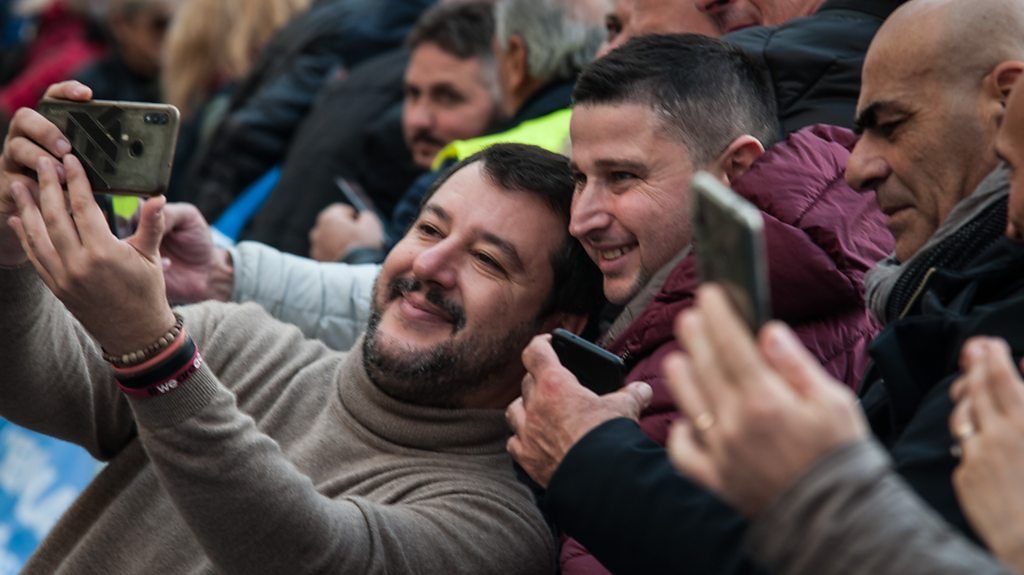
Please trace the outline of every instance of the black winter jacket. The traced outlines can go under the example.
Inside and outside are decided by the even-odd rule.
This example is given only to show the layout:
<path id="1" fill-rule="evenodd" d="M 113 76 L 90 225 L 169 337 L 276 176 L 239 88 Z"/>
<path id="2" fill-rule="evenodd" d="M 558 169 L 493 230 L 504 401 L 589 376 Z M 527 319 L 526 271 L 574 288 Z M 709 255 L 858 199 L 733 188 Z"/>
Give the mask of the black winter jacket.
<path id="1" fill-rule="evenodd" d="M 861 72 L 868 47 L 885 18 L 901 4 L 904 0 L 827 0 L 814 15 L 797 19 L 779 26 L 746 28 L 727 35 L 722 38 L 740 47 L 746 54 L 766 68 L 778 108 L 778 116 L 785 135 L 810 125 L 822 123 L 852 128 L 861 82 Z"/>
<path id="2" fill-rule="evenodd" d="M 331 0 L 318 2 L 279 31 L 264 49 L 252 71 L 234 93 L 227 114 L 204 148 L 194 158 L 180 186 L 182 200 L 195 203 L 209 221 L 214 221 L 248 185 L 283 160 L 296 129 L 309 110 L 318 92 L 330 78 L 374 56 L 398 47 L 420 14 L 436 0 Z"/>
<path id="3" fill-rule="evenodd" d="M 403 77 L 409 56 L 407 49 L 399 49 L 369 60 L 352 71 L 347 77 L 332 81 L 321 92 L 311 110 L 298 129 L 283 164 L 281 177 L 270 196 L 242 234 L 241 239 L 261 242 L 290 253 L 307 257 L 310 247 L 308 236 L 320 211 L 333 202 L 345 201 L 334 181 L 339 176 L 360 185 L 374 203 L 383 220 L 387 221 L 399 198 L 423 171 L 415 165 L 403 139 L 401 122 Z"/>
<path id="4" fill-rule="evenodd" d="M 927 280 L 927 287 L 914 314 L 891 323 L 873 342 L 869 351 L 875 363 L 863 384 L 861 402 L 876 437 L 888 448 L 896 470 L 923 500 L 929 503 L 944 519 L 977 541 L 957 502 L 950 478 L 956 463 L 950 449 L 954 443 L 947 426 L 952 407 L 948 388 L 959 374 L 959 350 L 968 338 L 981 334 L 1007 339 L 1017 360 L 1024 355 L 1024 245 L 1002 239 L 960 270 L 936 270 Z M 646 437 L 635 422 L 618 418 L 594 429 L 571 449 L 553 477 L 544 499 L 545 509 L 560 528 L 582 542 L 607 568 L 618 574 L 686 573 L 690 575 L 750 574 L 763 572 L 742 550 L 746 521 L 726 504 L 673 470 L 662 447 Z"/>

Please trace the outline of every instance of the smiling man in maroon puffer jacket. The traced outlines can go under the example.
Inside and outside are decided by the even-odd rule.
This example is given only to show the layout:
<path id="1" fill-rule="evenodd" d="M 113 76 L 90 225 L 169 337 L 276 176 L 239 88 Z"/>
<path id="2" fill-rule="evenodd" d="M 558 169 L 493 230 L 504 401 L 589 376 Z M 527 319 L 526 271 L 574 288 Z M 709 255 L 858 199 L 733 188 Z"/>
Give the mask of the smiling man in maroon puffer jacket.
<path id="1" fill-rule="evenodd" d="M 509 420 L 518 434 L 510 442 L 510 451 L 537 482 L 546 486 L 566 451 L 587 432 L 607 420 L 624 415 L 638 418 L 645 434 L 664 444 L 669 423 L 677 414 L 660 376 L 662 358 L 675 348 L 671 323 L 680 310 L 690 306 L 698 281 L 689 214 L 689 183 L 696 169 L 708 170 L 756 205 L 764 213 L 774 317 L 787 321 L 832 375 L 854 386 L 867 366 L 866 346 L 879 329 L 865 305 L 863 275 L 892 249 L 892 240 L 872 194 L 854 191 L 843 181 L 844 168 L 856 138 L 848 129 L 820 126 L 806 129 L 769 148 L 779 130 L 770 91 L 754 66 L 734 48 L 703 36 L 648 36 L 634 40 L 588 68 L 577 83 L 572 124 L 573 162 L 577 186 L 570 229 L 603 271 L 605 296 L 613 303 L 625 306 L 601 343 L 624 359 L 630 371 L 626 381 L 645 381 L 653 391 L 653 396 L 640 384 L 600 399 L 578 385 L 566 386 L 564 377 L 544 378 L 554 356 L 547 341 L 536 341 L 523 356 L 531 375 L 524 384 L 524 398 L 509 407 Z M 562 566 L 565 573 L 602 573 L 605 569 L 571 538 L 562 549 Z M 646 410 L 636 412 L 650 398 Z"/>

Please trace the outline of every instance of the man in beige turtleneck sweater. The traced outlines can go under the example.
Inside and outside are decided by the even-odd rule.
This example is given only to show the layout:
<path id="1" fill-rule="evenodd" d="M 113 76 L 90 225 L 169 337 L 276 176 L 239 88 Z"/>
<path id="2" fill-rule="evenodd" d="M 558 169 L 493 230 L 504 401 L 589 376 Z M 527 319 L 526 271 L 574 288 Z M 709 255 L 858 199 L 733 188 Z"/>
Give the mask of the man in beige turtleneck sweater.
<path id="1" fill-rule="evenodd" d="M 109 464 L 65 515 L 27 565 L 26 573 L 543 573 L 554 571 L 555 543 L 527 488 L 519 483 L 505 449 L 507 433 L 502 410 L 517 395 L 524 372 L 519 355 L 532 336 L 561 326 L 578 331 L 600 297 L 600 276 L 578 244 L 566 232 L 573 185 L 566 158 L 524 146 L 497 146 L 462 163 L 427 199 L 416 223 L 387 259 L 376 285 L 370 329 L 350 354 L 337 353 L 272 319 L 256 305 L 204 304 L 178 309 L 185 333 L 170 327 L 177 321 L 165 299 L 158 248 L 162 227 L 162 198 L 145 203 L 138 234 L 121 242 L 107 232 L 83 171 L 51 124 L 31 112 L 18 115 L 0 161 L 0 214 L 10 225 L 0 226 L 0 359 L 6 367 L 0 388 L 0 414 L 21 425 L 80 444 Z M 79 89 L 73 84 L 55 87 L 56 92 Z M 23 175 L 33 166 L 39 183 Z M 69 200 L 60 188 L 66 178 Z"/>

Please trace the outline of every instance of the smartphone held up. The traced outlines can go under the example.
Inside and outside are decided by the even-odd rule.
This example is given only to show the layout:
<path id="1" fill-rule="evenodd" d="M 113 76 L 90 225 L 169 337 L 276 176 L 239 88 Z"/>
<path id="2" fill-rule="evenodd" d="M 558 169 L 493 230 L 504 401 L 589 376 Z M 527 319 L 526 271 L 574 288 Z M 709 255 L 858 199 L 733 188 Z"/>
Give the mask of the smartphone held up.
<path id="1" fill-rule="evenodd" d="M 699 172 L 694 176 L 691 186 L 691 196 L 694 227 L 694 239 L 701 281 L 717 283 L 725 289 L 732 303 L 754 333 L 771 318 L 771 309 L 762 213 L 752 204 L 706 172 Z"/>
<path id="2" fill-rule="evenodd" d="M 94 192 L 98 194 L 153 196 L 165 193 L 168 188 L 181 115 L 173 105 L 97 100 L 88 102 L 77 102 L 55 99 L 44 99 L 38 104 L 37 111 L 60 129 L 71 144 L 73 154 L 82 162 Z"/>

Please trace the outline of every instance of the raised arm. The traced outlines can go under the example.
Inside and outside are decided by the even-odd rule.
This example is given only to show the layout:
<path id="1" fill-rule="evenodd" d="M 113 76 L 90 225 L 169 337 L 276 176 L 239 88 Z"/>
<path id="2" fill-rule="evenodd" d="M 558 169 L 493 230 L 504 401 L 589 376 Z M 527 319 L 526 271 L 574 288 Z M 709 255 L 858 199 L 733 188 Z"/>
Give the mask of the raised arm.
<path id="1" fill-rule="evenodd" d="M 16 200 L 20 196 L 24 202 L 38 195 L 39 184 L 31 175 L 42 161 L 56 164 L 56 158 L 70 152 L 70 145 L 57 128 L 34 111 L 22 108 L 13 120 L 0 157 L 0 269 L 0 343 L 0 360 L 5 365 L 0 392 L 0 415 L 31 429 L 82 445 L 94 456 L 101 459 L 113 456 L 134 436 L 133 419 L 126 402 L 111 384 L 110 370 L 101 358 L 98 347 L 43 285 L 38 272 L 28 265 L 28 258 L 15 230 L 23 228 Z M 52 86 L 46 96 L 86 101 L 91 95 L 90 90 L 76 81 Z M 36 237 L 36 249 L 53 251 L 53 245 Z M 45 213 L 50 213 L 55 206 L 48 205 Z M 63 177 L 63 168 L 54 178 Z"/>
<path id="2" fill-rule="evenodd" d="M 369 316 L 372 288 L 380 266 L 369 265 L 327 264 L 284 253 L 263 244 L 244 242 L 231 249 L 216 248 L 212 242 L 208 225 L 196 207 L 189 204 L 168 204 L 165 209 L 167 224 L 160 250 L 164 260 L 168 296 L 175 302 L 190 302 L 210 300 L 258 303 L 279 320 L 297 325 L 307 337 L 318 339 L 337 350 L 348 350 L 365 328 Z"/>

